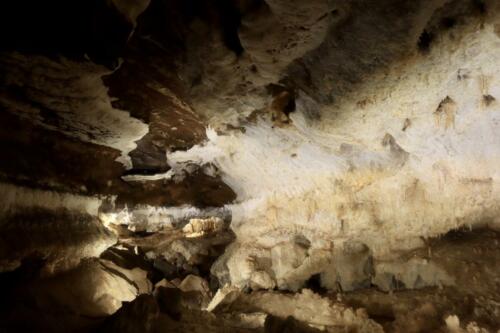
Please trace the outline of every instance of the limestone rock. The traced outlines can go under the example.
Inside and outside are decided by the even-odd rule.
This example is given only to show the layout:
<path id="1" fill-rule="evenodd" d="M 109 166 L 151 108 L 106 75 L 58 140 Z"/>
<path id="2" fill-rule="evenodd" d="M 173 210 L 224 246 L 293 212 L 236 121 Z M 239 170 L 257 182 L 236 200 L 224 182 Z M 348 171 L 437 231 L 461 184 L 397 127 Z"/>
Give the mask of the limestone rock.
<path id="1" fill-rule="evenodd" d="M 187 234 L 187 237 L 194 237 L 202 235 L 208 233 L 212 233 L 216 232 L 221 231 L 225 228 L 224 222 L 221 218 L 215 217 L 211 217 L 206 219 L 200 219 L 196 218 L 194 219 L 190 219 L 188 224 L 183 227 L 182 231 Z"/>
<path id="2" fill-rule="evenodd" d="M 14 214 L 0 217 L 0 230 L 4 236 L 0 241 L 0 258 L 5 264 L 1 270 L 11 270 L 19 265 L 8 264 L 28 258 L 38 258 L 45 261 L 44 274 L 48 275 L 76 267 L 82 259 L 97 257 L 116 242 L 116 236 L 109 230 L 94 216 L 64 209 L 52 210 L 37 208 L 31 208 Z"/>
<path id="3" fill-rule="evenodd" d="M 276 279 L 280 282 L 280 281 L 285 279 L 289 273 L 297 268 L 302 264 L 305 259 L 307 255 L 307 249 L 303 248 L 299 244 L 291 243 L 287 243 L 283 244 L 279 244 L 271 249 L 272 268 L 276 275 Z M 286 285 L 286 281 L 281 284 Z"/>
<path id="4" fill-rule="evenodd" d="M 194 291 L 199 292 L 203 294 L 209 296 L 210 292 L 208 284 L 206 280 L 198 276 L 193 275 L 189 275 L 184 278 L 178 288 L 185 292 Z"/>
<path id="5" fill-rule="evenodd" d="M 266 290 L 271 290 L 275 288 L 276 284 L 275 280 L 266 272 L 264 271 L 255 271 L 251 273 L 250 282 L 250 288 L 253 290 L 265 289 Z"/>
<path id="6" fill-rule="evenodd" d="M 112 262 L 105 260 L 101 260 L 101 263 L 105 269 L 117 275 L 122 277 L 137 288 L 137 294 L 147 294 L 152 292 L 152 284 L 149 280 L 147 276 L 148 272 L 138 267 L 130 269 L 123 268 Z"/>
<path id="7" fill-rule="evenodd" d="M 215 311 L 221 307 L 231 304 L 233 302 L 240 296 L 241 292 L 238 288 L 226 285 L 218 290 L 208 305 L 205 311 L 211 312 Z"/>
<path id="8" fill-rule="evenodd" d="M 428 286 L 440 286 L 453 285 L 454 281 L 445 270 L 424 259 L 414 258 L 404 263 L 400 262 L 388 263 L 379 263 L 375 264 L 375 276 L 372 282 L 382 290 L 386 291 L 404 288 L 413 289 L 422 288 Z"/>
<path id="9" fill-rule="evenodd" d="M 493 0 L 307 0 L 196 0 L 85 0 L 61 1 L 18 0 L 0 2 L 0 194 L 0 294 L 0 332 L 14 318 L 16 331 L 94 331 L 106 315 L 102 330 L 123 332 L 316 331 L 398 332 L 491 331 L 498 330 L 500 295 L 498 285 L 500 193 L 500 2 Z M 211 290 L 219 289 L 209 305 Z"/>
<path id="10" fill-rule="evenodd" d="M 383 332 L 382 327 L 373 321 L 367 318 L 365 314 L 355 312 L 351 309 L 335 303 L 326 298 L 320 296 L 307 289 L 303 289 L 301 293 L 291 294 L 282 294 L 275 292 L 258 292 L 247 295 L 243 294 L 235 303 L 232 308 L 236 309 L 244 307 L 251 307 L 280 318 L 286 318 L 290 316 L 299 321 L 315 327 L 322 327 L 327 328 L 342 327 L 345 329 L 356 329 L 360 332 Z"/>
<path id="11" fill-rule="evenodd" d="M 333 255 L 332 264 L 326 267 L 321 274 L 321 285 L 329 289 L 336 290 L 339 286 L 342 291 L 351 291 L 357 289 L 370 287 L 373 274 L 374 276 L 372 258 L 369 250 L 363 243 L 351 242 L 343 244 L 342 248 L 336 250 Z"/>
<path id="12" fill-rule="evenodd" d="M 55 308 L 65 308 L 74 313 L 95 317 L 109 315 L 119 309 L 124 301 L 132 301 L 140 292 L 148 292 L 151 291 L 137 284 L 138 280 L 134 281 L 134 272 L 123 270 L 119 271 L 108 267 L 109 263 L 102 263 L 97 260 L 84 261 L 78 268 L 57 275 L 49 278 L 41 279 L 26 291 L 27 297 L 36 299 L 39 307 L 43 309 L 54 307 Z M 140 282 L 144 276 L 140 276 Z"/>
<path id="13" fill-rule="evenodd" d="M 168 288 L 176 288 L 176 286 L 167 280 L 165 279 L 163 279 L 156 283 L 154 287 L 155 291 L 159 288 L 161 287 Z"/>

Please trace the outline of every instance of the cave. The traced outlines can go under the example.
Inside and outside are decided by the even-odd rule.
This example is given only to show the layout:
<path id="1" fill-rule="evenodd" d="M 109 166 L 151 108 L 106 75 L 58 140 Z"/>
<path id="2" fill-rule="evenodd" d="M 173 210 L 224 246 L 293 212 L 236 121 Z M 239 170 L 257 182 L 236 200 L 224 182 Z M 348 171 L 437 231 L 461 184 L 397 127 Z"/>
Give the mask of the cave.
<path id="1" fill-rule="evenodd" d="M 0 332 L 131 332 L 231 332 L 500 333 L 500 1 L 492 0 L 4 0 L 0 5 L 0 124 Z"/>

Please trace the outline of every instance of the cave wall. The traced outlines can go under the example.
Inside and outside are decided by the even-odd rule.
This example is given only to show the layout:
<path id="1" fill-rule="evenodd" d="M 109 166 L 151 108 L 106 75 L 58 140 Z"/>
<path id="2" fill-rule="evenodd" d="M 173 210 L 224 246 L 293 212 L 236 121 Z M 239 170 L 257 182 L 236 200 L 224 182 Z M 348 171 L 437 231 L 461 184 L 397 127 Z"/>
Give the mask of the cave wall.
<path id="1" fill-rule="evenodd" d="M 463 0 L 417 1 L 385 0 L 322 1 L 206 1 L 124 0 L 63 2 L 22 0 L 0 4 L 0 144 L 3 154 L 0 164 L 0 233 L 0 270 L 6 296 L 1 309 L 8 309 L 3 317 L 22 324 L 24 313 L 45 315 L 32 324 L 68 331 L 81 325 L 94 328 L 108 315 L 105 327 L 135 326 L 141 317 L 153 318 L 148 330 L 165 323 L 186 332 L 199 315 L 214 332 L 244 324 L 230 316 L 252 310 L 260 313 L 252 327 L 272 332 L 269 316 L 295 319 L 275 325 L 299 325 L 294 320 L 308 323 L 308 328 L 341 326 L 368 332 L 426 330 L 425 317 L 436 327 L 461 330 L 454 317 L 445 323 L 443 317 L 454 313 L 494 329 L 498 318 L 497 268 L 499 215 L 500 109 L 500 6 L 494 1 Z M 196 307 L 186 300 L 183 320 L 164 316 L 163 293 L 189 293 L 191 282 L 197 285 Z M 402 302 L 391 324 L 375 320 L 377 302 Z M 349 304 L 304 290 L 312 287 L 324 292 L 346 293 Z M 409 315 L 411 304 L 411 292 L 430 304 Z M 67 307 L 67 326 L 54 327 L 54 318 Z M 371 314 L 351 310 L 352 303 L 368 308 Z M 295 302 L 311 306 L 302 313 L 294 311 Z M 401 290 L 396 301 L 383 293 Z M 460 302 L 451 295 L 456 294 L 475 301 Z M 210 283 L 196 280 L 195 275 L 207 277 Z M 460 234 L 470 229 L 477 238 Z M 428 290 L 439 290 L 435 299 Z M 201 311 L 210 307 L 216 315 Z M 297 292 L 288 296 L 278 291 Z"/>

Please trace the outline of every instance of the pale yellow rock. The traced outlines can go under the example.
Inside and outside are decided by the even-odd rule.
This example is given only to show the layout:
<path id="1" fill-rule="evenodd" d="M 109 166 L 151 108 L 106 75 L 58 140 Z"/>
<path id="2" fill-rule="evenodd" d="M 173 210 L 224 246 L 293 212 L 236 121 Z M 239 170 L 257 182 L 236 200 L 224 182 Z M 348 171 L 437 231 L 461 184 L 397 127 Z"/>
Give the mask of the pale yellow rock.
<path id="1" fill-rule="evenodd" d="M 199 292 L 204 295 L 208 296 L 210 295 L 210 291 L 208 283 L 206 280 L 198 276 L 190 274 L 190 275 L 186 276 L 182 281 L 179 286 L 179 289 L 185 292 L 194 291 Z"/>
<path id="2" fill-rule="evenodd" d="M 324 106 L 320 111 L 322 121 L 310 123 L 303 105 L 297 100 L 297 110 L 289 115 L 293 123 L 285 128 L 274 128 L 269 121 L 262 120 L 245 125 L 245 131 L 220 135 L 211 128 L 207 129 L 208 142 L 184 152 L 178 151 L 168 156 L 173 168 L 187 162 L 216 165 L 224 180 L 237 193 L 238 199 L 225 207 L 232 213 L 231 227 L 237 237 L 235 245 L 227 254 L 227 268 L 232 284 L 246 287 L 253 271 L 270 269 L 281 284 L 283 274 L 293 266 L 296 270 L 304 258 L 300 253 L 292 256 L 298 261 L 287 263 L 287 252 L 278 250 L 282 243 L 293 243 L 297 236 L 305 237 L 311 244 L 358 242 L 365 244 L 375 260 L 392 260 L 403 252 L 424 246 L 423 238 L 435 237 L 460 227 L 498 227 L 500 211 L 500 133 L 500 103 L 483 104 L 484 94 L 500 97 L 500 41 L 491 22 L 484 22 L 480 30 L 475 24 L 461 26 L 452 32 L 458 39 L 448 34 L 434 41 L 429 53 L 388 69 L 384 75 L 374 75 L 357 90 L 342 99 L 341 105 Z M 262 268 L 262 262 L 248 260 L 252 257 L 272 259 L 273 267 Z M 412 125 L 402 130 L 406 119 L 410 119 Z M 328 261 L 335 256 L 324 253 Z M 265 254 L 274 249 L 274 255 Z"/>
<path id="3" fill-rule="evenodd" d="M 227 285 L 218 290 L 206 308 L 206 311 L 211 312 L 215 311 L 217 309 L 222 306 L 229 304 L 233 302 L 240 296 L 241 292 L 239 288 Z"/>

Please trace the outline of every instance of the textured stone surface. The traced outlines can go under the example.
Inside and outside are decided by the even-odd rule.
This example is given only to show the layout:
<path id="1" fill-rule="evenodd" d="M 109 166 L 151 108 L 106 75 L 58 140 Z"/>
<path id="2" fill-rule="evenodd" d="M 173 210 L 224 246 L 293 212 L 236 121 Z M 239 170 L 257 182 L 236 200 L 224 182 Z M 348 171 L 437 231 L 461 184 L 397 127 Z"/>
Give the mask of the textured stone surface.
<path id="1" fill-rule="evenodd" d="M 286 128 L 273 128 L 267 119 L 245 127 L 245 131 L 222 135 L 209 131 L 209 144 L 183 152 L 177 152 L 170 157 L 177 164 L 186 160 L 216 164 L 224 180 L 238 193 L 237 201 L 228 207 L 232 213 L 232 228 L 237 236 L 237 244 L 226 252 L 228 269 L 233 283 L 240 284 L 249 279 L 252 272 L 262 267 L 246 263 L 253 256 L 270 258 L 266 251 L 284 242 L 293 242 L 297 236 L 305 238 L 328 258 L 329 247 L 341 247 L 344 242 L 358 241 L 367 245 L 376 260 L 396 257 L 397 253 L 422 246 L 422 238 L 432 237 L 461 226 L 498 226 L 498 200 L 499 190 L 496 167 L 500 152 L 499 148 L 497 106 L 483 104 L 484 93 L 498 94 L 498 49 L 500 40 L 491 23 L 471 19 L 471 23 L 457 26 L 453 32 L 444 33 L 425 55 L 417 54 L 402 67 L 394 67 L 389 71 L 390 75 L 373 78 L 342 104 L 324 107 L 321 123 L 308 124 L 306 113 L 299 108 L 291 114 L 292 124 Z M 310 267 L 310 274 L 317 273 L 316 268 Z M 458 74 L 467 71 L 467 79 Z M 362 103 L 364 96 L 371 97 Z"/>
<path id="2" fill-rule="evenodd" d="M 498 252 L 499 205 L 500 119 L 500 4 L 493 0 L 347 0 L 222 0 L 74 0 L 19 0 L 0 3 L 0 192 L 0 283 L 2 294 L 0 328 L 15 331 L 225 332 L 229 331 L 286 332 L 494 332 L 499 329 Z"/>

